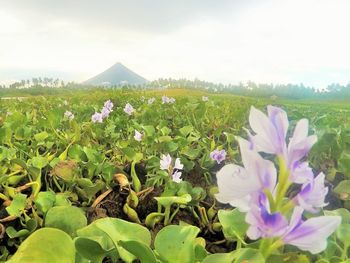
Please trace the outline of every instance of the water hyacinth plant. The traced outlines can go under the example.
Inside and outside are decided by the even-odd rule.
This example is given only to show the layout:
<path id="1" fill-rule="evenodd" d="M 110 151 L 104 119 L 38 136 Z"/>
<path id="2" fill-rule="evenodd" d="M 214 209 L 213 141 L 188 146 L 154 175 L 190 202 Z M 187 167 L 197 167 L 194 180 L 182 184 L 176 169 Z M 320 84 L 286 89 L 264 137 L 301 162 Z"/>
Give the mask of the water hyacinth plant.
<path id="1" fill-rule="evenodd" d="M 341 223 L 341 216 L 325 216 L 320 213 L 323 207 L 327 205 L 325 200 L 328 189 L 325 185 L 325 176 L 321 173 L 315 177 L 312 170 L 305 160 L 312 146 L 317 140 L 315 135 L 308 136 L 308 121 L 304 119 L 298 121 L 288 144 L 286 142 L 289 123 L 286 112 L 277 107 L 267 106 L 268 115 L 252 107 L 250 112 L 249 121 L 253 134 L 248 131 L 249 140 L 238 138 L 243 167 L 233 164 L 225 165 L 217 174 L 218 192 L 215 197 L 219 202 L 230 204 L 245 213 L 245 220 L 249 227 L 246 234 L 251 240 L 260 240 L 260 252 L 267 258 L 271 253 L 287 244 L 295 246 L 302 250 L 315 254 L 322 252 L 327 246 L 327 239 Z M 288 191 L 294 185 L 299 185 L 299 192 L 291 197 Z M 303 219 L 304 212 L 319 213 L 319 215 L 307 219 Z M 278 173 L 274 162 L 263 158 L 260 153 L 264 153 L 264 156 L 274 156 L 277 164 Z"/>
<path id="2" fill-rule="evenodd" d="M 107 118 L 113 110 L 114 104 L 110 101 L 112 100 L 107 100 L 104 104 L 104 105 L 100 113 L 99 112 L 95 112 L 92 116 L 91 118 L 92 122 L 97 123 L 95 122 L 102 123 L 103 121 L 103 119 Z"/>

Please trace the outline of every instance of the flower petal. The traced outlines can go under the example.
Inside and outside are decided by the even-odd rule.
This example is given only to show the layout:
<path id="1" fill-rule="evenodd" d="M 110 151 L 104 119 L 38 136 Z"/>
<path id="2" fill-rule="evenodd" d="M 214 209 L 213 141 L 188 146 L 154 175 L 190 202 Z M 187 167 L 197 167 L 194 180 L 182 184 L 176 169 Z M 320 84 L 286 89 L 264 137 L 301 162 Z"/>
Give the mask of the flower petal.
<path id="1" fill-rule="evenodd" d="M 227 164 L 216 174 L 219 193 L 215 195 L 217 200 L 222 203 L 228 203 L 233 206 L 238 208 L 241 211 L 245 211 L 249 210 L 249 203 L 251 199 L 251 193 L 257 192 L 260 187 L 255 177 L 247 174 L 245 168 L 232 164 Z"/>
<path id="2" fill-rule="evenodd" d="M 327 246 L 327 239 L 336 229 L 340 225 L 341 221 L 341 217 L 337 216 L 321 216 L 319 217 L 312 218 L 294 227 L 285 237 L 284 235 L 283 241 L 287 244 L 293 245 L 297 247 L 302 250 L 311 252 L 312 254 L 316 254 L 322 252 Z"/>

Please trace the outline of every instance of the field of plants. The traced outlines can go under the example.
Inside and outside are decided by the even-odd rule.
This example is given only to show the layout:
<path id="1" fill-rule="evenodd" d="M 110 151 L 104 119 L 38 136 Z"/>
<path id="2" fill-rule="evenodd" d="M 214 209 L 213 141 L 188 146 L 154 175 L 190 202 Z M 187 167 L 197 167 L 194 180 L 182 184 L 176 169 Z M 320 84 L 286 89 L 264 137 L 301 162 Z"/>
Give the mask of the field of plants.
<path id="1" fill-rule="evenodd" d="M 0 239 L 0 262 L 21 263 L 91 263 L 108 262 L 174 263 L 265 262 L 280 263 L 314 262 L 323 263 L 350 262 L 350 104 L 345 102 L 290 101 L 249 98 L 178 89 L 158 91 L 137 91 L 95 90 L 73 92 L 69 94 L 0 100 Z"/>

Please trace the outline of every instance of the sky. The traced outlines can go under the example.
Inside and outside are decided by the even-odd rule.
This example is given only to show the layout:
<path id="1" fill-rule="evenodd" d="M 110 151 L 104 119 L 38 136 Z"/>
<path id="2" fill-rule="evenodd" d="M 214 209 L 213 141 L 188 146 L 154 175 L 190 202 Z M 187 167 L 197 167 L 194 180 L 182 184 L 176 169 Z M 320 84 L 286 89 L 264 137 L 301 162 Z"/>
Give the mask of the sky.
<path id="1" fill-rule="evenodd" d="M 259 83 L 301 83 L 318 88 L 323 88 L 335 82 L 346 84 L 350 81 L 350 36 L 349 32 L 350 18 L 350 1 L 346 0 L 179 0 L 175 1 L 153 0 L 59 0 L 0 0 L 0 82 L 5 83 L 10 81 L 41 76 L 58 78 L 66 80 L 83 81 L 97 74 L 119 61 L 148 80 L 163 78 L 197 78 L 211 82 L 236 83 L 250 80 Z"/>

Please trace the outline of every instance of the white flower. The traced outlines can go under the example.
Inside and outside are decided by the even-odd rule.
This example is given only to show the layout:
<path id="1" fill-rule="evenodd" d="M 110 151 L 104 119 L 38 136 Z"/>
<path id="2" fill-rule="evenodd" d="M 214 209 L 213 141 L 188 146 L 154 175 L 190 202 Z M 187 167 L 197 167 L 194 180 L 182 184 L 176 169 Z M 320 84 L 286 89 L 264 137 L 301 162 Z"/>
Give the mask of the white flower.
<path id="1" fill-rule="evenodd" d="M 160 162 L 160 169 L 164 170 L 168 170 L 170 168 L 172 160 L 171 156 L 168 154 L 166 155 L 162 155 Z"/>
<path id="2" fill-rule="evenodd" d="M 74 114 L 72 112 L 68 111 L 67 110 L 64 114 L 64 116 L 70 120 L 73 120 L 74 118 Z"/>
<path id="3" fill-rule="evenodd" d="M 135 138 L 135 140 L 140 142 L 142 139 L 142 135 L 139 131 L 135 130 L 134 140 Z"/>

